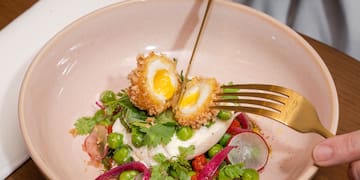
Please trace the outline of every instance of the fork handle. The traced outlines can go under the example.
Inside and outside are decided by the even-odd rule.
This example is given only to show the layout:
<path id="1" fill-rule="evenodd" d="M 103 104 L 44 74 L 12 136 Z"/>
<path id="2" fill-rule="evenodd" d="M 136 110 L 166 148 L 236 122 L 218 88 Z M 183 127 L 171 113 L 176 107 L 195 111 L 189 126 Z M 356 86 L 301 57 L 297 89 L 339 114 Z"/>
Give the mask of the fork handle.
<path id="1" fill-rule="evenodd" d="M 329 138 L 334 136 L 334 134 L 329 131 L 329 130 L 324 127 L 323 127 L 319 129 L 314 129 L 315 132 L 319 134 L 325 138 Z"/>

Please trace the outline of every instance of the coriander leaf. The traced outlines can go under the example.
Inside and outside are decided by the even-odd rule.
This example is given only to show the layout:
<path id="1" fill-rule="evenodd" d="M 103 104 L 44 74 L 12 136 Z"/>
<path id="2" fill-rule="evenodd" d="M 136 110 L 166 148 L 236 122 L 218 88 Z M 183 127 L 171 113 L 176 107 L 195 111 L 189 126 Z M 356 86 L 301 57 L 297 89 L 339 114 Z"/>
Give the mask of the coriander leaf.
<path id="1" fill-rule="evenodd" d="M 146 113 L 142 111 L 138 110 L 131 109 L 127 109 L 125 115 L 126 116 L 124 118 L 126 122 L 130 124 L 134 122 L 141 121 L 145 121 L 148 116 L 146 116 Z"/>
<path id="2" fill-rule="evenodd" d="M 151 169 L 151 178 L 149 179 L 154 180 L 160 180 L 165 176 L 167 176 L 167 168 L 164 167 L 160 165 L 154 165 L 156 166 L 152 166 Z"/>
<path id="3" fill-rule="evenodd" d="M 153 159 L 158 162 L 158 165 L 153 166 L 152 169 L 151 179 L 157 180 L 170 179 L 168 180 L 177 179 L 182 179 L 180 180 L 186 179 L 190 179 L 189 175 L 188 175 L 190 171 L 192 171 L 191 165 L 190 162 L 180 157 L 180 156 L 169 159 L 165 159 L 167 158 L 161 153 L 154 155 Z M 192 149 L 190 148 L 183 148 L 184 151 L 190 151 L 184 149 Z"/>
<path id="4" fill-rule="evenodd" d="M 95 122 L 99 122 L 105 119 L 106 118 L 104 110 L 101 109 L 99 110 L 95 113 L 93 117 L 92 117 Z"/>
<path id="5" fill-rule="evenodd" d="M 91 133 L 91 132 L 94 127 L 96 123 L 95 119 L 90 117 L 83 117 L 81 118 L 80 118 L 76 121 L 74 125 L 76 130 L 79 135 L 85 135 Z"/>
<path id="6" fill-rule="evenodd" d="M 236 178 L 240 178 L 242 176 L 244 172 L 244 168 L 243 164 L 236 164 L 232 165 L 226 165 L 220 169 L 219 174 L 218 180 L 231 180 Z"/>
<path id="7" fill-rule="evenodd" d="M 135 108 L 135 107 L 130 100 L 130 98 L 127 94 L 123 94 L 123 95 L 119 100 L 120 105 L 129 109 Z"/>
<path id="8" fill-rule="evenodd" d="M 154 160 L 155 160 L 160 164 L 151 167 L 151 180 L 163 180 L 165 176 L 166 177 L 168 176 L 168 172 L 170 165 L 170 161 L 166 159 L 166 158 L 163 154 L 159 153 L 154 156 Z"/>
<path id="9" fill-rule="evenodd" d="M 114 105 L 105 105 L 105 107 L 104 111 L 106 115 L 111 116 L 113 113 L 114 115 L 114 113 L 119 107 L 115 105 L 115 102 Z"/>
<path id="10" fill-rule="evenodd" d="M 186 157 L 191 155 L 194 154 L 195 148 L 195 147 L 196 146 L 192 145 L 188 147 L 184 147 L 180 146 L 178 147 L 179 149 L 180 154 L 179 157 L 185 159 Z"/>
<path id="11" fill-rule="evenodd" d="M 141 128 L 145 128 L 146 129 L 150 127 L 151 125 L 147 123 L 143 122 L 134 122 L 130 125 L 135 126 Z"/>
<path id="12" fill-rule="evenodd" d="M 175 120 L 174 113 L 169 109 L 161 113 L 157 116 L 155 118 L 156 123 L 164 124 L 165 125 L 173 125 L 173 126 L 177 125 L 177 121 Z"/>
<path id="13" fill-rule="evenodd" d="M 192 168 L 191 165 L 188 160 L 183 159 L 179 158 L 175 160 L 172 160 L 171 163 L 171 170 L 172 168 L 175 172 L 175 177 L 179 177 L 181 179 L 188 179 L 188 175 L 191 170 L 192 172 Z"/>
<path id="14" fill-rule="evenodd" d="M 160 153 L 159 153 L 155 155 L 154 155 L 153 159 L 157 162 L 159 163 L 163 163 L 167 161 L 167 160 L 164 154 Z"/>
<path id="15" fill-rule="evenodd" d="M 189 177 L 188 173 L 189 175 L 188 171 L 176 171 L 177 173 L 178 178 L 181 180 L 184 180 L 192 178 L 190 177 Z"/>
<path id="16" fill-rule="evenodd" d="M 144 139 L 145 144 L 149 147 L 155 147 L 160 144 L 168 144 L 171 140 L 171 139 L 175 132 L 175 127 L 173 126 L 167 126 L 159 124 L 155 124 L 157 125 L 154 125 L 149 128 L 141 128 L 140 126 L 140 131 L 146 133 Z"/>
<path id="17" fill-rule="evenodd" d="M 114 102 L 111 102 L 114 104 L 108 104 L 106 105 L 119 106 L 120 108 L 120 112 L 116 114 L 119 114 L 119 117 L 122 123 L 126 128 L 129 132 L 130 128 L 130 124 L 134 122 L 141 122 L 145 121 L 148 117 L 145 111 L 143 111 L 135 107 L 131 102 L 129 98 L 126 94 L 123 94 L 121 98 L 120 98 Z"/>

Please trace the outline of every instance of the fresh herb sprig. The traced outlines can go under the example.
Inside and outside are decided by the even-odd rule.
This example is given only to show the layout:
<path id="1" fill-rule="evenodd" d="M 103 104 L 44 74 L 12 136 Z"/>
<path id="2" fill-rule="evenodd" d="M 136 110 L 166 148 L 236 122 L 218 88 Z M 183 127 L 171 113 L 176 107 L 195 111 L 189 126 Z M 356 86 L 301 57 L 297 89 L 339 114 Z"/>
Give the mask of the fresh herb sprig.
<path id="1" fill-rule="evenodd" d="M 116 94 L 111 91 L 107 90 L 102 93 L 100 98 L 100 102 L 96 102 L 100 108 L 93 116 L 88 116 L 79 118 L 74 124 L 76 132 L 76 134 L 81 135 L 86 135 L 90 133 L 97 124 L 100 124 L 106 126 L 112 125 L 118 118 L 126 120 L 127 122 L 131 122 L 137 120 L 145 120 L 147 117 L 146 112 L 138 110 L 130 101 L 125 91 L 121 91 L 120 93 Z"/>
<path id="2" fill-rule="evenodd" d="M 240 178 L 242 177 L 244 173 L 244 169 L 245 169 L 243 164 L 237 164 L 231 165 L 233 164 L 228 164 L 224 166 L 219 170 L 219 174 L 218 179 L 221 180 L 230 180 Z"/>
<path id="3" fill-rule="evenodd" d="M 151 179 L 156 180 L 161 180 L 166 179 L 164 180 L 183 179 L 190 179 L 190 175 L 189 175 L 192 170 L 192 168 L 190 162 L 185 158 L 188 156 L 193 154 L 195 149 L 195 145 L 192 145 L 188 147 L 179 147 L 179 151 L 180 153 L 178 157 L 176 157 L 168 159 L 161 153 L 157 154 L 153 157 L 156 162 L 158 162 L 158 165 L 152 166 L 151 171 L 152 169 Z"/>
<path id="4" fill-rule="evenodd" d="M 145 145 L 149 147 L 155 147 L 161 144 L 165 145 L 169 143 L 175 132 L 178 125 L 173 113 L 171 110 L 167 110 L 156 116 L 150 116 L 144 111 L 139 109 L 132 104 L 129 97 L 124 90 L 116 94 L 111 91 L 107 90 L 101 94 L 100 99 L 101 104 L 99 103 L 101 109 L 96 112 L 94 116 L 90 117 L 83 117 L 77 120 L 75 124 L 74 123 L 77 134 L 81 135 L 85 135 L 90 133 L 96 124 L 101 124 L 107 126 L 112 125 L 116 119 L 119 119 L 122 125 L 126 128 L 129 133 L 136 130 L 136 133 L 141 133 L 144 139 L 142 145 Z"/>

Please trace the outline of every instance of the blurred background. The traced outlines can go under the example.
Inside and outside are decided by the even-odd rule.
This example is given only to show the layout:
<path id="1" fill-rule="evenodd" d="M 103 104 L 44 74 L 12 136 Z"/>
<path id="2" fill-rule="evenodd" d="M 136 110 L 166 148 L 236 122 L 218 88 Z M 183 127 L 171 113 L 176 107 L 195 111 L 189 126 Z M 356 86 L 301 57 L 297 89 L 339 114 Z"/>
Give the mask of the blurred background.
<path id="1" fill-rule="evenodd" d="M 232 0 L 232 1 L 249 6 L 265 13 L 273 17 L 297 31 L 329 45 L 353 57 L 358 60 L 360 60 L 360 23 L 356 23 L 358 18 L 360 18 L 360 12 L 358 8 L 360 7 L 360 0 Z M 24 5 L 31 6 L 39 0 L 0 0 L 0 11 L 2 12 L 0 18 L 0 30 L 7 24 L 10 18 L 7 16 L 13 16 L 23 11 Z M 7 12 L 10 8 L 12 12 Z M 21 4 L 18 9 L 16 6 Z"/>
<path id="2" fill-rule="evenodd" d="M 329 45 L 353 57 L 358 60 L 360 60 L 360 23 L 358 23 L 360 16 L 360 12 L 358 8 L 360 7 L 360 0 L 232 0 L 234 1 L 252 7 L 273 17 L 297 31 Z"/>

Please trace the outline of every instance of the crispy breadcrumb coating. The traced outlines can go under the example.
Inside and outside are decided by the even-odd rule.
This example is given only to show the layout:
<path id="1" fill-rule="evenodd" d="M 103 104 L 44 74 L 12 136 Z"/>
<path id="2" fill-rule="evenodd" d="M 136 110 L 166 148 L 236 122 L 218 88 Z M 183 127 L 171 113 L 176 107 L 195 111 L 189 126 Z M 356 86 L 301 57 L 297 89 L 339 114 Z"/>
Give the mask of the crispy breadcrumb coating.
<path id="1" fill-rule="evenodd" d="M 210 91 L 206 96 L 206 98 L 202 104 L 193 112 L 189 113 L 183 112 L 181 107 L 180 106 L 180 102 L 174 109 L 175 117 L 179 124 L 183 126 L 189 126 L 193 128 L 199 128 L 203 125 L 215 120 L 215 116 L 217 115 L 218 111 L 218 110 L 210 108 L 210 106 L 212 106 L 216 104 L 212 101 L 216 98 L 216 93 L 220 92 L 220 87 L 215 78 L 207 78 L 195 77 L 192 79 L 186 85 L 186 91 L 187 91 L 192 87 L 200 84 L 204 84 L 208 85 L 209 88 L 210 86 Z M 201 85 L 200 88 L 201 90 Z"/>
<path id="2" fill-rule="evenodd" d="M 162 112 L 171 106 L 171 100 L 172 98 L 164 100 L 165 99 L 160 99 L 154 94 L 154 90 L 149 87 L 149 83 L 153 83 L 153 79 L 148 79 L 147 74 L 149 71 L 149 67 L 148 67 L 151 62 L 158 61 L 165 64 L 169 67 L 169 71 L 176 79 L 176 89 L 174 95 L 179 92 L 180 86 L 180 78 L 176 70 L 176 62 L 163 55 L 158 55 L 153 52 L 151 52 L 148 56 L 140 55 L 137 58 L 137 68 L 132 71 L 128 76 L 128 78 L 130 81 L 130 86 L 127 91 L 131 101 L 134 105 L 140 109 L 148 111 L 148 114 L 152 115 L 156 115 Z"/>

